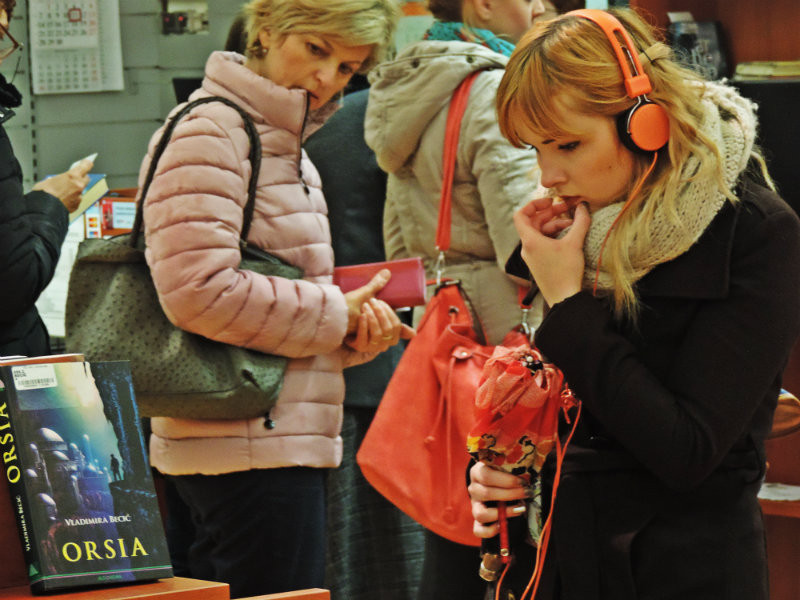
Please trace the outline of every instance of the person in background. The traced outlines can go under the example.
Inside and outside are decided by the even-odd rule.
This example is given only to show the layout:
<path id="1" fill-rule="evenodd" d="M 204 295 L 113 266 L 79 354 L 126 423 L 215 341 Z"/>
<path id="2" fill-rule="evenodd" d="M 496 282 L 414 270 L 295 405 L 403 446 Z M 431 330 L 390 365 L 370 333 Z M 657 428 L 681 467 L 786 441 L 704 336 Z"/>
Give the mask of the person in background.
<path id="1" fill-rule="evenodd" d="M 554 18 L 560 14 L 574 10 L 584 8 L 586 3 L 585 0 L 543 0 L 545 11 L 539 18 L 540 21 L 548 20 Z"/>
<path id="2" fill-rule="evenodd" d="M 326 586 L 334 600 L 411 600 L 415 598 L 421 571 L 424 541 L 422 528 L 383 497 L 366 481 L 356 462 L 356 453 L 374 416 L 387 384 L 401 356 L 403 348 L 399 343 L 369 363 L 344 370 L 345 386 L 342 465 L 330 472 L 328 480 L 329 530 Z M 319 171 L 328 207 L 335 264 L 342 265 L 377 262 L 385 259 L 381 225 L 386 187 L 386 174 L 378 167 L 374 154 L 364 142 L 364 118 L 369 90 L 360 90 L 345 95 L 343 107 L 317 132 L 306 141 L 305 149 Z"/>
<path id="3" fill-rule="evenodd" d="M 224 50 L 237 52 L 241 54 L 245 54 L 247 47 L 248 38 L 247 23 L 247 13 L 244 11 L 240 11 L 231 23 L 224 46 Z"/>
<path id="4" fill-rule="evenodd" d="M 506 63 L 517 41 L 544 10 L 541 0 L 504 0 L 489 2 L 482 0 L 430 0 L 428 6 L 435 19 L 423 40 L 404 48 L 394 60 L 380 65 L 369 75 L 371 84 L 365 124 L 366 142 L 375 152 L 379 166 L 389 174 L 383 229 L 387 259 L 421 256 L 426 264 L 428 278 L 433 278 L 438 252 L 434 244 L 440 193 L 445 124 L 452 93 L 465 77 L 478 70 L 462 122 L 453 189 L 451 248 L 446 257 L 445 275 L 460 280 L 485 330 L 489 344 L 496 344 L 521 321 L 517 286 L 502 270 L 517 241 L 512 213 L 530 198 L 536 187 L 535 156 L 531 152 L 515 148 L 500 134 L 493 100 Z M 487 585 L 478 575 L 479 551 L 426 531 L 425 561 L 418 599 L 480 598 Z"/>
<path id="5" fill-rule="evenodd" d="M 652 28 L 632 10 L 574 12 L 536 26 L 519 42 L 498 89 L 497 106 L 502 131 L 515 146 L 535 149 L 547 196 L 533 200 L 514 215 L 522 245 L 508 271 L 533 280 L 550 309 L 534 336 L 537 347 L 561 370 L 583 409 L 564 459 L 552 517 L 552 531 L 536 599 L 585 600 L 630 598 L 766 600 L 769 596 L 764 524 L 757 496 L 765 470 L 765 439 L 770 430 L 784 368 L 800 328 L 800 222 L 792 209 L 776 195 L 754 141 L 757 137 L 755 106 L 727 85 L 705 81 L 677 63 Z M 510 518 L 526 493 L 517 477 L 478 463 L 470 469 L 475 534 L 485 537 L 497 534 L 498 509 L 487 502 L 506 500 Z M 619 62 L 612 43 L 641 63 Z"/>
<path id="6" fill-rule="evenodd" d="M 340 93 L 355 72 L 368 70 L 389 46 L 399 12 L 393 0 L 253 0 L 246 5 L 248 40 L 246 54 L 218 51 L 208 58 L 203 83 L 190 99 L 221 95 L 248 111 L 261 138 L 263 157 L 249 242 L 304 270 L 303 280 L 262 276 L 240 269 L 239 237 L 250 169 L 248 139 L 239 113 L 218 101 L 195 107 L 178 125 L 162 156 L 144 205 L 147 259 L 162 306 L 175 325 L 215 340 L 291 358 L 277 403 L 266 418 L 227 421 L 151 418 L 150 463 L 172 482 L 191 512 L 196 534 L 187 556 L 192 577 L 229 583 L 232 598 L 323 586 L 325 562 L 325 481 L 328 469 L 338 466 L 341 458 L 342 368 L 369 360 L 413 333 L 375 293 L 388 281 L 389 271 L 382 271 L 367 285 L 344 295 L 332 282 L 333 257 L 326 207 L 316 170 L 300 146 L 338 107 Z M 161 130 L 154 134 L 139 174 L 142 182 Z"/>
<path id="7" fill-rule="evenodd" d="M 89 181 L 88 173 L 94 164 L 85 159 L 68 171 L 36 183 L 30 192 L 24 193 L 22 187 L 22 171 L 2 123 L 14 116 L 13 109 L 21 104 L 21 95 L 15 86 L 0 73 L 0 279 L 3 283 L 3 291 L 0 295 L 0 356 L 20 355 L 37 356 L 49 354 L 51 350 L 48 332 L 34 304 L 54 275 L 69 223 L 69 212 L 78 207 L 82 191 Z M 9 30 L 11 16 L 16 4 L 15 0 L 0 0 L 0 64 L 6 61 L 15 51 L 19 52 L 19 45 Z"/>

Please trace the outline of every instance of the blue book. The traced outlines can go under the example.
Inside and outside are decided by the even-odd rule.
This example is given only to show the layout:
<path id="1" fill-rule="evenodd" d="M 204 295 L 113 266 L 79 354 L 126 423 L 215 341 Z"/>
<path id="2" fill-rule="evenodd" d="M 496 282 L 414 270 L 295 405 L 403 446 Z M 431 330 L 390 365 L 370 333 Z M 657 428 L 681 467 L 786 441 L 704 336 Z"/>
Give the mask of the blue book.
<path id="1" fill-rule="evenodd" d="M 89 182 L 83 191 L 80 204 L 74 211 L 70 212 L 69 219 L 72 222 L 82 215 L 85 211 L 97 202 L 110 190 L 106 178 L 106 174 L 89 173 Z"/>

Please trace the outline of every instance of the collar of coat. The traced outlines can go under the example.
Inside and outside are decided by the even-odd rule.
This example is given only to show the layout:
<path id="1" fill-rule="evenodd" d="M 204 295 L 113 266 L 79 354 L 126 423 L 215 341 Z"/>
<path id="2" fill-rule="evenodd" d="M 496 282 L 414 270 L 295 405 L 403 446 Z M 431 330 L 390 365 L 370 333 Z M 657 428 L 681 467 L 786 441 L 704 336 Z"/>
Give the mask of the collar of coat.
<path id="1" fill-rule="evenodd" d="M 657 266 L 640 280 L 636 285 L 637 293 L 640 297 L 650 296 L 680 298 L 723 298 L 728 294 L 730 279 L 731 258 L 735 231 L 739 215 L 738 207 L 728 203 L 719 211 L 706 230 L 694 245 L 686 252 L 672 260 Z"/>

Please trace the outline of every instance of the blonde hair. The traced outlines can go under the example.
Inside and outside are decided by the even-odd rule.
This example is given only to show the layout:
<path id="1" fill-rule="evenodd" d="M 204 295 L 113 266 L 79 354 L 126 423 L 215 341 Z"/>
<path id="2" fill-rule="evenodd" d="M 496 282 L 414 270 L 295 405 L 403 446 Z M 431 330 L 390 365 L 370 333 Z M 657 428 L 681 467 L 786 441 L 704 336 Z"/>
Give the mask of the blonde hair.
<path id="1" fill-rule="evenodd" d="M 312 33 L 330 36 L 342 41 L 347 46 L 373 45 L 372 50 L 358 72 L 365 73 L 384 57 L 391 44 L 400 13 L 399 7 L 396 0 L 252 0 L 243 8 L 247 17 L 247 55 L 256 56 L 264 52 L 257 37 L 260 31 L 265 28 L 277 34 L 279 38 L 291 34 Z"/>
<path id="2" fill-rule="evenodd" d="M 699 130 L 703 114 L 701 108 L 702 80 L 697 74 L 673 61 L 669 48 L 658 40 L 653 29 L 631 9 L 613 9 L 608 11 L 619 19 L 633 40 L 636 51 L 642 53 L 642 68 L 651 81 L 653 89 L 648 98 L 665 109 L 669 116 L 670 134 L 667 150 L 660 151 L 652 173 L 641 182 L 653 159 L 652 155 L 635 154 L 634 176 L 621 200 L 627 199 L 639 182 L 641 188 L 608 237 L 602 263 L 612 279 L 615 314 L 635 317 L 638 307 L 634 286 L 636 279 L 630 258 L 653 244 L 655 235 L 649 226 L 653 212 L 658 206 L 676 224 L 682 223 L 676 209 L 678 197 L 688 181 L 706 178 L 716 181 L 720 192 L 733 201 L 737 199 L 724 181 L 724 164 L 717 146 Z M 510 59 L 498 90 L 496 103 L 501 131 L 518 148 L 524 145 L 517 132 L 518 119 L 524 120 L 526 127 L 546 137 L 573 136 L 568 118 L 559 109 L 564 96 L 568 97 L 570 108 L 580 113 L 614 118 L 636 102 L 626 95 L 621 68 L 604 32 L 590 20 L 567 13 L 553 20 L 537 23 L 520 41 Z M 682 167 L 691 156 L 697 158 L 698 168 L 688 176 Z"/>
<path id="3" fill-rule="evenodd" d="M 0 3 L 0 10 L 6 10 L 7 15 L 9 22 L 11 18 L 16 4 L 16 0 L 2 0 Z"/>

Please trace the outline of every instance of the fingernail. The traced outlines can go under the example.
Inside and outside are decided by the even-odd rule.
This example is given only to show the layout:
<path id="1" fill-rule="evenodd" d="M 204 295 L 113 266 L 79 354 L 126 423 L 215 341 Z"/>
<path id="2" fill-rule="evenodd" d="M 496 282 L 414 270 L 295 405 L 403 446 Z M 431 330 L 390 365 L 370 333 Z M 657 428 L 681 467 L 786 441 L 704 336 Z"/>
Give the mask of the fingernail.
<path id="1" fill-rule="evenodd" d="M 514 514 L 520 514 L 525 513 L 527 509 L 525 505 L 517 505 L 512 508 L 511 511 Z"/>

